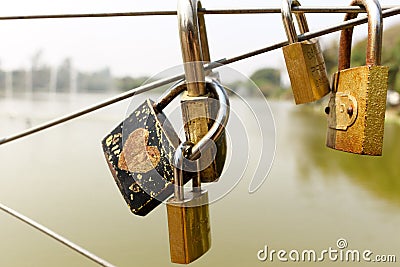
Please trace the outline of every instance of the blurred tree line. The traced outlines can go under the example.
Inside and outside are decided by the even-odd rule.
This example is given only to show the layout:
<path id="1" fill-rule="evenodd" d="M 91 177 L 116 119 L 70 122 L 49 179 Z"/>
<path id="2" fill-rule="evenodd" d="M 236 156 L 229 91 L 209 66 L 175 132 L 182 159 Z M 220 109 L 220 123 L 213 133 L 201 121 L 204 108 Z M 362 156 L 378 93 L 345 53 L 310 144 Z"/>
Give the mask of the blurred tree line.
<path id="1" fill-rule="evenodd" d="M 123 91 L 134 88 L 142 84 L 148 77 L 131 78 L 133 77 L 113 77 L 109 68 L 105 67 L 93 72 L 85 72 L 74 69 L 72 60 L 69 58 L 64 59 L 61 64 L 55 67 L 47 64 L 43 61 L 43 55 L 42 51 L 37 51 L 30 60 L 30 66 L 27 68 L 21 68 L 9 71 L 6 71 L 0 68 L 0 95 L 12 94 L 15 95 L 29 93 L 65 93 L 69 92 L 86 93 L 102 93 L 116 91 Z"/>
<path id="2" fill-rule="evenodd" d="M 124 91 L 141 86 L 149 77 L 114 77 L 108 67 L 103 68 L 93 72 L 84 72 L 74 69 L 71 58 L 66 58 L 58 67 L 52 67 L 43 62 L 42 51 L 38 51 L 31 59 L 31 63 L 29 68 L 5 71 L 0 68 L 0 96 L 10 92 L 14 93 L 39 92 L 72 92 L 99 93 L 120 91 Z M 282 81 L 282 70 L 274 68 L 262 68 L 254 72 L 250 77 L 251 81 L 236 81 L 226 85 L 227 87 L 241 95 L 254 96 L 259 96 L 255 89 L 255 84 L 267 98 L 282 99 L 292 99 L 292 93 L 290 88 L 284 87 Z M 384 32 L 383 45 L 382 64 L 390 67 L 389 74 L 389 89 L 400 92 L 400 34 L 400 25 L 390 28 Z M 339 40 L 334 40 L 331 44 L 326 47 L 323 52 L 329 78 L 337 69 Z M 365 65 L 366 43 L 366 39 L 356 43 L 353 47 L 351 60 L 352 66 L 358 66 Z"/>

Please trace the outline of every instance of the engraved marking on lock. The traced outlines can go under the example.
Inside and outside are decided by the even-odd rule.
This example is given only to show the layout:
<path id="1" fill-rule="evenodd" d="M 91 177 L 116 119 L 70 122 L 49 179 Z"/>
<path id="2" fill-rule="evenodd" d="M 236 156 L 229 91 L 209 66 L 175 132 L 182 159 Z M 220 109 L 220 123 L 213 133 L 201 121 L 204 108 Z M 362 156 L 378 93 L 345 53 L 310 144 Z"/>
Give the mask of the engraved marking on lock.
<path id="1" fill-rule="evenodd" d="M 147 146 L 149 135 L 149 131 L 143 128 L 139 128 L 132 132 L 129 136 L 124 145 L 118 161 L 118 166 L 120 169 L 136 173 L 146 173 L 151 170 L 155 168 L 158 164 L 161 158 L 160 153 L 157 147 L 153 146 Z"/>
<path id="2" fill-rule="evenodd" d="M 315 85 L 318 89 L 322 86 L 328 81 L 325 79 L 326 75 L 323 75 L 326 73 L 326 69 L 324 60 L 320 47 L 319 43 L 316 42 L 316 45 L 311 45 L 307 46 L 306 54 L 309 61 L 308 64 L 310 64 L 311 73 L 314 79 Z"/>
<path id="3" fill-rule="evenodd" d="M 129 188 L 132 192 L 137 193 L 141 190 L 140 189 L 139 186 L 135 183 L 133 183 Z"/>
<path id="4" fill-rule="evenodd" d="M 357 101 L 355 97 L 347 93 L 338 92 L 338 93 L 332 95 L 329 102 L 329 105 L 326 110 L 328 111 L 328 127 L 332 129 L 341 130 L 346 130 L 352 125 L 353 125 L 357 117 L 358 112 L 358 108 Z"/>

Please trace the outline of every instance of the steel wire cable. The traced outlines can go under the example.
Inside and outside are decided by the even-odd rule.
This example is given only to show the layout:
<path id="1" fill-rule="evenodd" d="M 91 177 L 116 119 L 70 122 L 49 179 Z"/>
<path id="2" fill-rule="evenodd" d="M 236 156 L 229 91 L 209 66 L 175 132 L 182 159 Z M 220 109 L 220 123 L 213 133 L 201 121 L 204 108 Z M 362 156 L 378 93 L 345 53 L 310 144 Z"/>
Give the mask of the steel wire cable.
<path id="1" fill-rule="evenodd" d="M 51 230 L 46 227 L 14 210 L 5 205 L 0 203 L 0 210 L 1 210 L 18 219 L 32 227 L 47 235 L 52 238 L 64 245 L 86 257 L 91 260 L 102 266 L 107 267 L 115 267 L 115 266 L 103 259 L 90 252 L 60 235 Z"/>
<path id="2" fill-rule="evenodd" d="M 124 12 L 102 13 L 92 13 L 70 14 L 57 14 L 35 15 L 9 16 L 0 16 L 0 20 L 20 20 L 43 19 L 58 19 L 81 18 L 90 18 L 113 17 L 127 17 L 150 16 L 170 16 L 177 15 L 177 11 L 137 11 L 135 12 Z M 246 9 L 209 9 L 201 8 L 197 10 L 200 14 L 215 15 L 228 15 L 251 14 L 266 14 L 281 13 L 281 8 L 268 8 Z M 331 7 L 308 7 L 301 6 L 297 7 L 292 7 L 292 13 L 355 13 L 366 12 L 364 8 L 355 6 Z M 383 6 L 382 10 L 392 9 L 400 6 Z"/>

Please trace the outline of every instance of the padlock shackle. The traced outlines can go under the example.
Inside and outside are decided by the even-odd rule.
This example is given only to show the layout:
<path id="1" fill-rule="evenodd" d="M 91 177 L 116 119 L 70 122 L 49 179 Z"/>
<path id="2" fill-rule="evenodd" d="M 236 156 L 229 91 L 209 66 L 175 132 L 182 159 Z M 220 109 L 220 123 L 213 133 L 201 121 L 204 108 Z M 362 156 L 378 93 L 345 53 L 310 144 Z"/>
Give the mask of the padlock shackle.
<path id="1" fill-rule="evenodd" d="M 211 60 L 209 49 L 209 47 L 207 33 L 204 13 L 197 13 L 198 15 L 198 22 L 200 35 L 200 39 L 202 55 L 202 61 L 205 62 L 210 62 Z M 202 7 L 201 1 L 198 1 L 197 6 L 198 9 L 201 9 Z"/>
<path id="2" fill-rule="evenodd" d="M 281 13 L 285 30 L 288 39 L 290 44 L 298 42 L 298 35 L 297 35 L 293 20 L 292 13 L 292 7 L 295 6 L 300 6 L 300 2 L 297 0 L 282 0 Z M 309 30 L 309 29 L 307 21 L 304 13 L 296 13 L 296 18 L 299 28 L 301 34 L 303 34 L 310 31 Z"/>
<path id="3" fill-rule="evenodd" d="M 161 96 L 159 98 L 153 105 L 153 109 L 158 113 L 162 112 L 165 107 L 184 91 L 186 90 L 186 83 L 184 83 L 184 80 L 180 80 L 172 85 L 169 90 L 168 90 Z"/>
<path id="4" fill-rule="evenodd" d="M 179 32 L 183 62 L 184 62 L 185 75 L 188 86 L 188 95 L 194 97 L 205 95 L 208 93 L 204 83 L 206 74 L 203 66 L 204 62 L 210 61 L 210 57 L 207 36 L 204 15 L 198 15 L 198 8 L 201 8 L 201 2 L 198 0 L 178 0 L 178 8 L 177 8 Z"/>
<path id="5" fill-rule="evenodd" d="M 366 66 L 377 66 L 381 65 L 382 43 L 383 25 L 382 12 L 380 4 L 378 0 L 353 0 L 351 4 L 353 6 L 357 5 L 366 9 L 368 17 L 368 40 L 367 45 Z M 351 49 L 354 26 L 342 30 L 340 40 L 338 66 L 339 71 L 350 68 Z M 357 17 L 358 13 L 347 13 L 345 16 L 345 21 L 353 19 Z"/>
<path id="6" fill-rule="evenodd" d="M 223 86 L 213 79 L 207 77 L 206 82 L 210 89 L 216 96 L 216 98 L 219 102 L 219 109 L 213 124 L 205 136 L 200 139 L 198 143 L 194 145 L 189 142 L 185 142 L 179 145 L 174 154 L 174 174 L 178 181 L 175 181 L 175 198 L 181 201 L 184 199 L 183 190 L 183 175 L 182 171 L 184 158 L 191 160 L 197 160 L 201 155 L 201 151 L 204 151 L 214 144 L 224 131 L 229 118 L 230 108 L 230 104 L 229 99 Z M 185 81 L 181 81 L 181 83 L 176 85 L 178 89 L 182 86 L 186 86 Z M 200 188 L 201 184 L 198 178 L 194 184 Z"/>
<path id="7" fill-rule="evenodd" d="M 180 143 L 175 152 L 173 160 L 174 160 L 173 164 L 174 168 L 174 197 L 176 201 L 180 201 L 180 202 L 184 200 L 184 186 L 183 171 L 183 167 L 184 159 L 188 157 L 190 149 L 192 148 L 193 144 L 186 142 L 182 142 L 184 143 Z"/>

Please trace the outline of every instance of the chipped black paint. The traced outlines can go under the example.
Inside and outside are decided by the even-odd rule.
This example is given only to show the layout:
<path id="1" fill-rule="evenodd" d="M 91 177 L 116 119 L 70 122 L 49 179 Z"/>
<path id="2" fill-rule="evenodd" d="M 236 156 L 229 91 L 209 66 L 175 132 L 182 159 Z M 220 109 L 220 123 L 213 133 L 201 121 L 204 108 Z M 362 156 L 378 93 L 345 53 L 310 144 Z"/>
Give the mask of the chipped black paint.
<path id="1" fill-rule="evenodd" d="M 133 112 L 109 134 L 103 139 L 102 144 L 104 153 L 111 172 L 120 191 L 131 210 L 135 215 L 145 216 L 173 193 L 173 167 L 171 163 L 174 155 L 175 149 L 180 141 L 171 124 L 163 113 L 156 113 L 153 108 L 153 101 L 147 100 Z M 128 138 L 129 134 L 140 127 L 149 130 L 148 146 L 155 146 L 160 150 L 161 157 L 160 161 L 155 168 L 145 173 L 138 173 L 126 171 L 118 168 L 118 160 L 125 142 Z M 185 175 L 185 183 L 190 179 L 191 175 Z"/>

